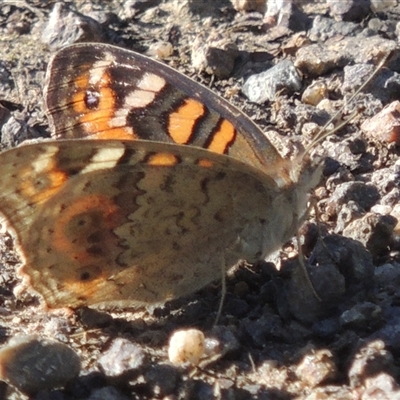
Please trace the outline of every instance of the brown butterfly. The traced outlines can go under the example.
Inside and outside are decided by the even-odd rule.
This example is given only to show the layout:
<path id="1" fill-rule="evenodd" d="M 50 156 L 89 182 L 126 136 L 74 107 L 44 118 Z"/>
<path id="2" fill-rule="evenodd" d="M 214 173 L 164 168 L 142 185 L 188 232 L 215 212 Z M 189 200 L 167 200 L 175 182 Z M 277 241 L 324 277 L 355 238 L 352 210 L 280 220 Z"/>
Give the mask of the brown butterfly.
<path id="1" fill-rule="evenodd" d="M 45 99 L 54 138 L 61 139 L 23 146 L 1 153 L 0 210 L 15 233 L 24 264 L 19 272 L 33 290 L 40 294 L 49 307 L 108 304 L 126 306 L 163 302 L 195 291 L 221 277 L 221 269 L 228 269 L 242 259 L 254 262 L 277 249 L 295 234 L 304 215 L 309 192 L 318 183 L 321 173 L 320 161 L 303 156 L 290 160 L 283 159 L 257 126 L 236 108 L 204 87 L 167 66 L 137 53 L 104 44 L 78 44 L 62 49 L 50 62 L 46 78 Z"/>

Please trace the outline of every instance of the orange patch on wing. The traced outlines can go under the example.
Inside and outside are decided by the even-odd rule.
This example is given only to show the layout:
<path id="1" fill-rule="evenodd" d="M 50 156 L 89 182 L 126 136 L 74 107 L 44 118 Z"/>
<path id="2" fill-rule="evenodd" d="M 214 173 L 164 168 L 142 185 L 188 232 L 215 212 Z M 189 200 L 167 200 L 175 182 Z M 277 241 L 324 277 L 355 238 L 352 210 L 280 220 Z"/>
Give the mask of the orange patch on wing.
<path id="1" fill-rule="evenodd" d="M 213 167 L 214 163 L 210 160 L 204 159 L 200 159 L 198 162 L 198 164 L 200 167 L 209 168 Z"/>
<path id="2" fill-rule="evenodd" d="M 110 139 L 127 140 L 133 140 L 137 139 L 137 137 L 134 133 L 130 133 L 124 128 L 112 128 L 105 131 L 99 132 L 99 133 L 95 135 L 95 138 L 102 140 Z"/>
<path id="3" fill-rule="evenodd" d="M 105 72 L 93 90 L 94 94 L 98 95 L 96 107 L 90 108 L 87 105 L 87 94 L 90 88 L 88 75 L 83 75 L 75 80 L 74 84 L 77 89 L 76 93 L 72 96 L 72 105 L 75 112 L 80 115 L 79 122 L 88 136 L 93 136 L 99 139 L 109 139 L 132 140 L 136 138 L 131 127 L 118 126 L 116 127 L 111 125 L 116 112 L 116 94 L 111 88 L 111 77 Z"/>
<path id="4" fill-rule="evenodd" d="M 105 245 L 110 238 L 110 245 L 112 245 L 112 238 L 110 232 L 121 223 L 121 217 L 120 208 L 113 201 L 111 197 L 99 195 L 89 195 L 78 199 L 65 206 L 59 214 L 57 222 L 54 227 L 54 232 L 52 236 L 52 243 L 57 250 L 69 256 L 75 261 L 83 265 L 91 262 L 99 257 L 88 250 L 90 245 L 90 236 L 94 234 L 102 234 L 98 241 L 98 245 Z"/>
<path id="5" fill-rule="evenodd" d="M 178 159 L 173 154 L 167 153 L 158 153 L 154 155 L 153 155 L 149 158 L 148 163 L 149 165 L 158 166 L 169 166 L 176 165 L 178 161 Z"/>
<path id="6" fill-rule="evenodd" d="M 236 132 L 234 126 L 228 121 L 224 119 L 221 124 L 219 130 L 214 133 L 211 143 L 207 146 L 208 150 L 221 154 L 225 153 L 229 144 L 234 140 Z"/>
<path id="7" fill-rule="evenodd" d="M 110 263 L 109 257 L 113 257 L 110 249 L 116 248 L 115 237 L 113 230 L 123 222 L 120 208 L 116 205 L 110 197 L 99 195 L 89 195 L 70 203 L 60 214 L 52 235 L 52 246 L 66 257 L 70 257 L 73 269 L 73 264 L 77 265 L 76 273 L 71 275 L 70 279 L 63 278 L 63 284 L 66 290 L 83 298 L 89 298 L 94 296 L 109 277 L 109 269 L 103 267 L 105 263 Z M 100 248 L 100 254 L 93 250 L 93 246 Z M 93 243 L 93 237 L 98 239 Z"/>
<path id="8" fill-rule="evenodd" d="M 38 178 L 32 180 L 32 167 L 27 168 L 19 172 L 20 182 L 19 189 L 24 196 L 30 199 L 30 201 L 36 204 L 44 202 L 56 194 L 68 179 L 68 175 L 64 172 L 57 169 L 54 161 L 50 159 L 49 163 L 40 174 Z"/>
<path id="9" fill-rule="evenodd" d="M 168 132 L 170 136 L 176 143 L 181 144 L 186 144 L 188 141 L 193 131 L 195 124 L 200 117 L 204 115 L 205 111 L 204 106 L 199 102 L 193 99 L 187 99 L 183 105 L 178 108 L 175 112 L 171 113 L 169 119 Z"/>

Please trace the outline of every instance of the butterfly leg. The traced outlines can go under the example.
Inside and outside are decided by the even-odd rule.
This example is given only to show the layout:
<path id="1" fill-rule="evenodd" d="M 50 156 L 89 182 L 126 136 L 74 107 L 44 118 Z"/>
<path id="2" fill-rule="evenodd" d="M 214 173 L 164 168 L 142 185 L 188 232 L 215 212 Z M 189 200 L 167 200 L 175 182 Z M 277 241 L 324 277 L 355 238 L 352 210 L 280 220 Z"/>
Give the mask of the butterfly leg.
<path id="1" fill-rule="evenodd" d="M 218 324 L 220 316 L 221 316 L 223 305 L 225 298 L 227 289 L 226 288 L 226 274 L 225 257 L 223 257 L 223 259 L 220 265 L 221 265 L 221 291 L 219 304 L 216 317 L 213 326 L 214 327 Z"/>
<path id="2" fill-rule="evenodd" d="M 321 298 L 316 291 L 312 282 L 306 266 L 306 263 L 304 255 L 302 251 L 299 232 L 297 230 L 296 236 L 298 244 L 298 257 L 301 269 L 302 269 L 304 277 L 310 288 L 313 294 L 319 302 L 323 300 Z"/>
<path id="3" fill-rule="evenodd" d="M 298 248 L 298 257 L 301 268 L 303 272 L 304 277 L 310 288 L 313 294 L 318 301 L 322 301 L 321 297 L 317 293 L 311 280 L 307 269 L 306 264 L 305 258 L 302 250 L 300 234 L 299 233 L 299 226 L 296 232 L 296 236 Z M 305 216 L 308 216 L 310 212 L 311 208 L 314 208 L 317 216 L 317 222 L 318 220 L 317 208 L 315 202 L 316 201 L 311 200 L 311 204 L 308 207 L 305 213 Z"/>

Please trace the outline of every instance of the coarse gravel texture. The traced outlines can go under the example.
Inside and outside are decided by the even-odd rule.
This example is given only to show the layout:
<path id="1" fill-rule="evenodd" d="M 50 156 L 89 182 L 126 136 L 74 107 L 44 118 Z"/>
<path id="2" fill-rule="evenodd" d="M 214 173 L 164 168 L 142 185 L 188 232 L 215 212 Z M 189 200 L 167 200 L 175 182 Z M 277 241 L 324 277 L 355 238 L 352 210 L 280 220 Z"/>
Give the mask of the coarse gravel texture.
<path id="1" fill-rule="evenodd" d="M 160 57 L 165 62 L 215 91 L 237 106 L 257 122 L 286 158 L 311 142 L 313 135 L 335 112 L 345 105 L 344 118 L 357 111 L 347 126 L 322 142 L 315 152 L 327 155 L 322 183 L 316 188 L 309 219 L 299 231 L 313 291 L 301 271 L 297 257 L 297 240 L 293 239 L 267 260 L 253 265 L 243 263 L 228 274 L 226 299 L 218 326 L 213 328 L 221 288 L 218 282 L 192 295 L 153 309 L 99 311 L 90 309 L 46 311 L 34 295 L 14 292 L 18 282 L 15 271 L 20 262 L 11 236 L 3 227 L 0 237 L 0 345 L 19 335 L 37 335 L 67 344 L 80 358 L 81 372 L 63 387 L 24 395 L 11 385 L 0 381 L 0 399 L 306 399 L 399 399 L 400 300 L 400 190 L 399 133 L 395 130 L 390 135 L 364 132 L 360 127 L 389 104 L 400 99 L 399 61 L 400 7 L 396 1 L 377 2 L 357 8 L 352 2 L 343 0 L 341 7 L 331 1 L 293 1 L 274 14 L 272 4 L 264 14 L 263 2 L 255 1 L 253 6 L 262 12 L 251 12 L 241 1 L 203 0 L 69 1 L 57 4 L 47 1 L 1 1 L 0 6 L 0 113 L 1 147 L 6 150 L 28 139 L 49 137 L 47 120 L 43 110 L 42 90 L 46 66 L 52 53 L 64 45 L 78 41 L 101 41 Z M 296 68 L 301 87 L 291 84 L 266 88 L 272 100 L 258 104 L 247 101 L 241 89 L 250 76 L 262 72 L 284 60 Z M 206 352 L 199 366 L 175 366 L 168 359 L 168 339 L 175 330 L 195 327 L 204 333 Z M 370 85 L 348 105 L 347 100 L 368 77 L 377 63 L 391 51 L 392 56 Z"/>

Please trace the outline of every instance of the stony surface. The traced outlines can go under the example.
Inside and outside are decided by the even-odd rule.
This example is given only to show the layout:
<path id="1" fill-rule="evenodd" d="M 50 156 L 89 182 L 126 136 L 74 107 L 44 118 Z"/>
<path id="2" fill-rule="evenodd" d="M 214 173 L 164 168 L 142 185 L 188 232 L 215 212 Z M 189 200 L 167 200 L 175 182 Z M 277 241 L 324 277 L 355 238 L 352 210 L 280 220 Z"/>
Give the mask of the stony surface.
<path id="1" fill-rule="evenodd" d="M 390 103 L 400 100 L 398 87 L 399 55 L 398 51 L 400 6 L 394 0 L 365 2 L 320 0 L 281 2 L 206 0 L 72 1 L 68 4 L 28 0 L 24 2 L 4 1 L 0 3 L 0 125 L 2 148 L 9 148 L 29 139 L 48 137 L 49 133 L 41 96 L 46 66 L 52 51 L 81 39 L 103 41 L 153 55 L 204 84 L 246 112 L 260 126 L 286 158 L 297 153 L 302 144 L 307 146 L 317 131 L 346 103 L 344 119 L 356 109 L 356 115 L 347 126 L 321 143 L 316 152 L 327 156 L 323 180 L 315 192 L 316 226 L 314 210 L 310 209 L 310 222 L 300 231 L 299 240 L 306 258 L 307 280 L 296 258 L 297 240 L 292 240 L 268 260 L 251 266 L 244 264 L 232 271 L 227 278 L 227 295 L 218 327 L 211 329 L 218 308 L 220 285 L 213 285 L 192 296 L 153 309 L 97 311 L 85 310 L 51 313 L 41 308 L 37 298 L 28 294 L 16 296 L 16 268 L 20 262 L 10 234 L 3 228 L 0 237 L 0 345 L 19 334 L 35 334 L 62 342 L 78 354 L 82 365 L 81 374 L 57 390 L 37 389 L 33 399 L 252 399 L 352 399 L 399 399 L 400 287 L 400 224 L 393 219 L 399 218 L 400 180 L 398 137 L 388 144 L 386 133 L 364 133 L 359 127 Z M 244 82 L 251 76 L 265 71 L 283 60 L 288 60 L 298 68 L 301 86 L 292 93 L 278 90 L 263 104 L 250 103 L 241 92 Z M 173 366 L 168 359 L 168 341 L 174 330 L 197 328 L 205 335 L 205 351 L 199 368 Z M 373 82 L 349 103 L 350 96 L 370 75 L 374 65 L 390 50 L 394 50 L 392 57 Z M 14 385 L 0 382 L 0 398 L 27 399 Z M 203 47 L 205 56 L 192 65 L 193 52 Z M 217 61 L 229 54 L 225 64 Z"/>

